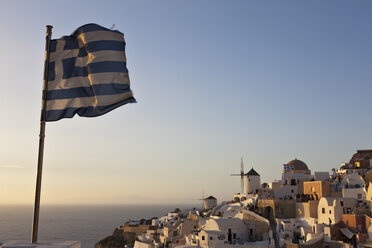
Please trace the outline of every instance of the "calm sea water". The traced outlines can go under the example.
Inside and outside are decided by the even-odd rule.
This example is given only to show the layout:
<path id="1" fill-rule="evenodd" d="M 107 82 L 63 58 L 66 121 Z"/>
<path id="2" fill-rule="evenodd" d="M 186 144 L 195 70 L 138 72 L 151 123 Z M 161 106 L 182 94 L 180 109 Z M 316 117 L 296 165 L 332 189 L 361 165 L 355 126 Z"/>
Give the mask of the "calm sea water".
<path id="1" fill-rule="evenodd" d="M 130 219 L 134 220 L 138 220 L 142 218 L 160 217 L 178 207 L 184 209 L 194 207 L 190 205 L 114 205 L 81 205 L 77 206 L 61 205 L 48 205 L 46 206 L 41 206 L 39 227 L 38 240 L 74 240 L 81 241 L 83 248 L 91 248 L 100 240 L 112 234 L 115 227 L 121 225 Z M 31 236 L 33 207 L 31 206 L 16 206 L 0 206 L 0 240 L 29 240 Z"/>

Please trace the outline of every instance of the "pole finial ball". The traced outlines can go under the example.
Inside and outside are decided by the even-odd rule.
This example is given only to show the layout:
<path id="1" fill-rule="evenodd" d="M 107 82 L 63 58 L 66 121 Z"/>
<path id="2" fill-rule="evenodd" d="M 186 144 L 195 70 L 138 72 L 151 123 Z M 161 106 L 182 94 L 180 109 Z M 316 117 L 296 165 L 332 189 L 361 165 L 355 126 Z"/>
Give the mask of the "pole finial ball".
<path id="1" fill-rule="evenodd" d="M 49 25 L 47 25 L 46 28 L 46 32 L 47 36 L 49 33 L 50 35 L 53 27 L 54 26 Z"/>

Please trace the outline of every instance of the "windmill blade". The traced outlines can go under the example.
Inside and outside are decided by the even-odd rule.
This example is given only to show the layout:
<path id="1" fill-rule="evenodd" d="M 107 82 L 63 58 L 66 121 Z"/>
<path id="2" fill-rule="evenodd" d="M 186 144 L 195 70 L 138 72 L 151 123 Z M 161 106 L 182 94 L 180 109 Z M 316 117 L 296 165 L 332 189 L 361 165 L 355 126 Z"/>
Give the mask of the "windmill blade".
<path id="1" fill-rule="evenodd" d="M 244 177 L 242 177 L 241 180 L 241 193 L 244 193 Z"/>
<path id="2" fill-rule="evenodd" d="M 243 157 L 241 157 L 241 193 L 245 192 L 244 191 L 244 166 Z"/>
<path id="3" fill-rule="evenodd" d="M 241 193 L 245 192 L 244 191 L 244 175 L 245 177 L 244 170 L 244 166 L 243 157 L 241 157 L 241 167 L 240 174 L 235 173 L 229 174 L 232 176 L 240 176 L 241 178 Z"/>
<path id="4" fill-rule="evenodd" d="M 241 174 L 244 174 L 244 166 L 243 157 L 241 157 Z"/>

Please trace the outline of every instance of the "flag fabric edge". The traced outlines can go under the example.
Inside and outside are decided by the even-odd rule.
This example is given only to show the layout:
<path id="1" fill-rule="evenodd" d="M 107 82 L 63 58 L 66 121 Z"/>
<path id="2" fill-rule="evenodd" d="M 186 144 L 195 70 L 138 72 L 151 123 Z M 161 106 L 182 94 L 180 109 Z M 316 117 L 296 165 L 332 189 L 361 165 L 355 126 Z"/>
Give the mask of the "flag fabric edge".
<path id="1" fill-rule="evenodd" d="M 60 110 L 51 110 L 47 111 L 46 123 L 47 122 L 54 122 L 63 119 L 69 119 L 73 118 L 76 114 L 81 117 L 88 117 L 88 118 L 100 116 L 110 112 L 115 109 L 121 106 L 125 105 L 129 103 L 137 103 L 136 99 L 133 97 L 129 98 L 121 101 L 111 105 L 103 106 L 92 107 L 92 106 L 87 107 L 73 108 L 68 108 Z"/>

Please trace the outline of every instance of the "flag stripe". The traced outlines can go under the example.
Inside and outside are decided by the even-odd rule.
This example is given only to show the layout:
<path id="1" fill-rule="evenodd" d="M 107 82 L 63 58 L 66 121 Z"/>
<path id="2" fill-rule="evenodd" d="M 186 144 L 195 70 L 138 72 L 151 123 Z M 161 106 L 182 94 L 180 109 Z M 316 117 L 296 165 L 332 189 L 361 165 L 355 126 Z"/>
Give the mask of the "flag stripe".
<path id="1" fill-rule="evenodd" d="M 91 85 L 102 84 L 109 84 L 113 83 L 118 84 L 129 84 L 129 78 L 127 73 L 114 72 L 111 72 L 107 73 L 103 73 L 89 74 L 88 77 L 76 77 L 67 79 L 63 79 L 59 81 L 49 81 L 48 86 L 48 90 L 52 90 L 67 89 L 79 87 L 87 87 Z"/>
<path id="2" fill-rule="evenodd" d="M 53 38 L 50 42 L 50 52 L 51 54 L 50 55 L 54 52 L 56 51 L 56 47 L 57 47 L 58 40 L 53 40 Z"/>
<path id="3" fill-rule="evenodd" d="M 115 33 L 111 31 L 105 31 L 107 30 L 103 31 L 99 31 L 84 33 L 78 35 L 77 38 L 80 42 L 87 43 L 96 41 L 109 40 L 116 41 L 125 42 L 124 39 L 123 35 L 119 33 Z"/>
<path id="4" fill-rule="evenodd" d="M 117 41 L 106 40 L 104 41 L 100 41 L 90 42 L 85 45 L 85 46 L 80 48 L 79 50 L 78 57 L 83 57 L 88 56 L 89 53 L 91 53 L 104 50 L 105 51 L 118 51 L 123 52 L 125 48 L 125 43 Z"/>
<path id="5" fill-rule="evenodd" d="M 59 55 L 54 55 L 57 51 L 58 46 L 63 46 L 63 51 L 67 51 L 65 53 L 70 50 L 73 53 L 77 53 L 79 57 L 83 57 L 88 55 L 88 53 L 105 50 L 108 51 L 121 51 L 123 52 L 125 48 L 125 42 L 121 41 L 114 40 L 110 40 L 90 41 L 84 44 L 84 45 L 80 47 L 78 42 L 77 40 L 71 41 L 67 39 L 59 41 L 58 41 L 54 43 L 51 46 L 51 51 L 50 57 L 51 55 L 51 60 L 55 60 L 55 57 Z M 71 55 L 71 57 L 77 55 Z"/>
<path id="6" fill-rule="evenodd" d="M 50 48 L 51 55 L 57 51 L 57 47 L 63 43 L 63 50 L 67 51 L 68 50 L 79 50 L 79 56 L 82 57 L 87 55 L 87 52 L 93 52 L 103 50 L 110 50 L 123 51 L 125 48 L 125 43 L 122 37 L 120 40 L 115 37 L 107 37 L 103 40 L 98 40 L 98 37 L 93 37 L 93 40 L 84 39 L 84 41 L 80 41 L 81 45 L 80 46 L 78 40 L 68 37 L 61 40 L 55 40 L 51 41 L 51 50 Z M 58 43 L 61 42 L 61 44 Z"/>
<path id="7" fill-rule="evenodd" d="M 112 61 L 126 61 L 126 59 L 125 54 L 121 51 L 96 51 L 98 52 L 90 53 L 89 52 L 88 56 L 82 57 L 78 57 L 76 60 L 75 66 L 84 66 L 88 64 L 93 62 Z"/>
<path id="8" fill-rule="evenodd" d="M 86 43 L 86 45 L 84 45 L 85 50 L 89 53 L 103 50 L 112 51 L 112 50 L 117 51 L 124 51 L 125 45 L 125 43 L 121 41 L 105 40 L 101 41 L 95 41 Z"/>
<path id="9" fill-rule="evenodd" d="M 137 101 L 132 97 L 129 98 L 124 100 L 123 100 L 111 105 L 105 106 L 92 107 L 92 106 L 87 107 L 73 108 L 67 108 L 59 110 L 51 110 L 47 111 L 46 115 L 47 115 L 46 119 L 49 121 L 57 121 L 63 118 L 72 118 L 76 113 L 80 116 L 89 117 L 94 117 L 102 115 L 116 108 L 126 104 L 129 103 L 134 103 Z"/>
<path id="10" fill-rule="evenodd" d="M 70 50 L 79 49 L 79 43 L 75 38 L 71 37 L 65 37 L 64 40 L 64 45 L 63 50 Z"/>
<path id="11" fill-rule="evenodd" d="M 76 57 L 72 58 L 62 60 L 63 64 L 63 79 L 66 79 L 74 77 L 85 77 L 93 73 L 116 72 L 128 73 L 128 71 L 126 67 L 126 62 L 116 61 L 103 61 L 99 62 L 91 63 L 86 66 L 78 67 L 80 66 L 75 66 Z"/>
<path id="12" fill-rule="evenodd" d="M 112 83 L 114 84 L 102 84 L 94 85 L 87 87 L 81 87 L 66 89 L 54 90 L 48 91 L 48 95 L 47 100 L 65 99 L 83 97 L 88 97 L 98 95 L 111 95 L 119 93 L 117 92 L 125 93 L 130 92 L 129 85 L 127 84 L 118 84 Z"/>
<path id="13" fill-rule="evenodd" d="M 75 108 L 93 106 L 93 107 L 100 106 L 104 106 L 108 105 L 113 104 L 116 102 L 121 101 L 127 98 L 132 97 L 132 92 L 126 92 L 124 93 L 123 93 L 112 95 L 95 96 L 91 97 L 85 97 L 66 99 L 49 100 L 47 104 L 47 111 L 68 108 Z"/>

